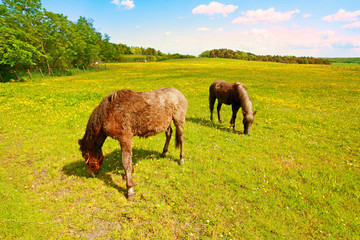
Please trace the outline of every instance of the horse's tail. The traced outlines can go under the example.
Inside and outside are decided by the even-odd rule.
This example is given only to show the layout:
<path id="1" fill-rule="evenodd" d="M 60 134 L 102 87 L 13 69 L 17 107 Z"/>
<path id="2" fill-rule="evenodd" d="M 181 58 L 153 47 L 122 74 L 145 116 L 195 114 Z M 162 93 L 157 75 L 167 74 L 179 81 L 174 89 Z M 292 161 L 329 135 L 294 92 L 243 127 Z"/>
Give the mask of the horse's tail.
<path id="1" fill-rule="evenodd" d="M 216 99 L 215 88 L 216 86 L 215 81 L 209 88 L 209 107 L 211 115 L 210 118 L 212 121 L 212 115 L 214 107 L 214 106 Z"/>
<path id="2" fill-rule="evenodd" d="M 214 98 L 215 100 L 214 92 L 214 88 L 213 83 L 209 88 L 209 102 L 210 110 L 212 105 L 213 107 L 214 101 L 215 103 Z"/>
<path id="3" fill-rule="evenodd" d="M 174 121 L 174 123 L 176 128 L 175 141 L 175 148 L 177 148 L 181 147 L 181 144 L 183 144 L 185 139 L 184 136 L 184 124 L 185 120 L 180 122 Z"/>
<path id="4" fill-rule="evenodd" d="M 175 143 L 175 148 L 179 148 L 181 144 L 181 135 L 179 129 L 180 128 L 176 128 L 176 132 Z"/>
<path id="5" fill-rule="evenodd" d="M 182 144 L 183 146 L 185 140 L 184 133 L 184 127 L 186 119 L 186 115 L 188 104 L 186 97 L 179 91 L 177 89 L 178 101 L 177 99 L 176 109 L 173 116 L 173 122 L 176 128 L 175 141 L 175 147 L 177 148 L 181 147 L 182 150 Z"/>

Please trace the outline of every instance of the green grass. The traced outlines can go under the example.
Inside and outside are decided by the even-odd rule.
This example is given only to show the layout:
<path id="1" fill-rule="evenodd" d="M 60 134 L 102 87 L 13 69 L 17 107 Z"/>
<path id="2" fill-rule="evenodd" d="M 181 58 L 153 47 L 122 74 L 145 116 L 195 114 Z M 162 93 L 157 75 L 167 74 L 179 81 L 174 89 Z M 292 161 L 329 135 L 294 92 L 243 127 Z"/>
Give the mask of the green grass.
<path id="1" fill-rule="evenodd" d="M 360 75 L 358 70 L 342 68 L 334 69 L 329 66 L 291 65 L 219 59 L 188 59 L 147 63 L 107 64 L 107 70 L 63 77 L 30 80 L 23 82 L 11 82 L 0 85 L 0 200 L 0 238 L 11 239 L 96 239 L 304 239 L 356 239 L 360 234 L 360 109 Z M 119 143 L 112 139 L 107 139 L 103 148 L 105 160 L 97 179 L 88 175 L 76 141 L 83 136 L 89 116 L 105 95 L 118 89 L 129 88 L 137 91 L 150 90 L 166 86 L 174 87 L 183 92 L 189 103 L 185 133 L 185 165 L 178 166 L 179 151 L 174 148 L 173 138 L 167 158 L 159 158 L 165 139 L 165 133 L 146 139 L 134 138 L 133 148 L 134 176 L 136 196 L 132 203 L 126 200 L 126 185 L 123 176 Z M 209 122 L 208 88 L 212 82 L 220 79 L 231 82 L 240 81 L 245 83 L 257 114 L 249 136 L 232 132 L 229 124 L 231 113 L 230 106 L 223 106 L 222 115 L 225 125 Z M 242 132 L 241 115 L 237 120 L 237 128 Z"/>
<path id="2" fill-rule="evenodd" d="M 146 55 L 123 55 L 119 58 L 119 62 L 147 62 L 156 61 L 157 59 L 157 57 L 156 56 Z"/>
<path id="3" fill-rule="evenodd" d="M 360 63 L 360 58 L 329 58 L 330 62 L 337 64 L 348 64 L 357 65 L 355 64 L 359 65 Z"/>

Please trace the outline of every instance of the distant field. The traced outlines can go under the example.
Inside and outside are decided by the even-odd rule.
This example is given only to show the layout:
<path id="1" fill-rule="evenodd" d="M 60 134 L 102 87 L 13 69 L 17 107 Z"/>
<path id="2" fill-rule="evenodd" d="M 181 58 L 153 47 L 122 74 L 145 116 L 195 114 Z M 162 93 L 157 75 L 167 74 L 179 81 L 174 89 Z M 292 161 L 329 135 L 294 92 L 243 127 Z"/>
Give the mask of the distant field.
<path id="1" fill-rule="evenodd" d="M 118 59 L 120 63 L 121 62 L 147 62 L 156 61 L 157 58 L 154 56 L 138 55 L 123 55 Z"/>
<path id="2" fill-rule="evenodd" d="M 0 200 L 0 238 L 11 239 L 222 239 L 356 239 L 360 236 L 360 72 L 357 68 L 334 68 L 330 66 L 292 65 L 220 59 L 186 59 L 160 62 L 108 64 L 106 70 L 63 77 L 40 78 L 21 82 L 0 83 Z M 140 91 L 156 89 L 165 86 L 178 88 L 187 97 L 189 105 L 185 130 L 185 165 L 177 165 L 179 154 L 172 139 L 168 157 L 162 159 L 160 155 L 165 139 L 165 133 L 146 139 L 134 138 L 133 148 L 134 176 L 136 195 L 134 202 L 127 202 L 119 143 L 112 139 L 106 141 L 103 148 L 105 158 L 103 166 L 97 178 L 88 177 L 76 140 L 83 136 L 89 116 L 105 95 L 122 87 Z M 230 131 L 231 107 L 222 106 L 223 125 L 209 122 L 208 88 L 212 82 L 219 79 L 243 82 L 246 86 L 257 114 L 249 136 L 242 135 L 242 116 L 238 114 L 237 127 L 240 133 Z"/>
<path id="3" fill-rule="evenodd" d="M 331 63 L 340 64 L 349 64 L 360 65 L 360 58 L 329 58 L 329 60 Z"/>

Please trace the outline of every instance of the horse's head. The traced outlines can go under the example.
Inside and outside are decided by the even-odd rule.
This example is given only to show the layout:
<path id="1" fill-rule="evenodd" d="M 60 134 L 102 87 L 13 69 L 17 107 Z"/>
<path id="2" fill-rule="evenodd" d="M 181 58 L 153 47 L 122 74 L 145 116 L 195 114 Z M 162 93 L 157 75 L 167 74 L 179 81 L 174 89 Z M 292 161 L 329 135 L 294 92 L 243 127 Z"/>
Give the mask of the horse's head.
<path id="1" fill-rule="evenodd" d="M 101 150 L 100 148 L 100 152 L 97 152 L 91 149 L 88 149 L 83 142 L 83 140 L 79 139 L 78 142 L 80 146 L 80 150 L 82 153 L 83 158 L 85 159 L 85 163 L 88 167 L 88 171 L 91 176 L 94 177 L 96 176 L 100 169 L 103 161 L 104 156 L 103 155 Z"/>
<path id="2" fill-rule="evenodd" d="M 244 134 L 248 134 L 250 130 L 250 128 L 252 124 L 254 121 L 254 117 L 256 113 L 256 111 L 251 113 L 246 113 L 244 110 L 243 113 L 243 120 L 244 130 Z"/>

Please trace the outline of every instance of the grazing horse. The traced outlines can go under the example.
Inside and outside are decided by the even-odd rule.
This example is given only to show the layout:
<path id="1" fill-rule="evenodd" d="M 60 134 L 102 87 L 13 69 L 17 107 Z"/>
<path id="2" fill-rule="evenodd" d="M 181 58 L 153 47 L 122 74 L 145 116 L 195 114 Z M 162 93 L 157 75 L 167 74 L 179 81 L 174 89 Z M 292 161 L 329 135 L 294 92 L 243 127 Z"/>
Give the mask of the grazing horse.
<path id="1" fill-rule="evenodd" d="M 184 95 L 176 89 L 172 88 L 162 88 L 157 90 L 145 92 L 137 92 L 125 89 L 114 92 L 104 98 L 100 104 L 93 111 L 89 119 L 83 139 L 78 140 L 83 157 L 86 161 L 89 174 L 94 177 L 100 169 L 103 159 L 102 147 L 105 140 L 108 136 L 119 141 L 121 147 L 122 157 L 122 163 L 125 173 L 128 200 L 132 200 L 134 196 L 134 184 L 131 176 L 133 171 L 132 160 L 132 146 L 133 136 L 146 137 L 152 136 L 165 131 L 166 137 L 166 141 L 161 156 L 164 157 L 167 152 L 172 133 L 171 122 L 173 121 L 176 128 L 176 147 L 180 147 L 180 158 L 179 163 L 181 166 L 184 162 L 184 126 L 188 103 Z"/>
<path id="2" fill-rule="evenodd" d="M 209 92 L 209 102 L 211 115 L 210 118 L 213 122 L 213 113 L 214 105 L 217 98 L 218 102 L 217 109 L 219 122 L 222 123 L 220 113 L 221 108 L 222 104 L 232 105 L 232 117 L 230 123 L 235 132 L 235 121 L 237 113 L 240 107 L 242 108 L 244 130 L 244 134 L 248 134 L 250 130 L 251 125 L 254 121 L 254 115 L 257 114 L 253 110 L 251 101 L 246 89 L 245 85 L 239 82 L 231 83 L 221 80 L 219 80 L 210 85 Z"/>

